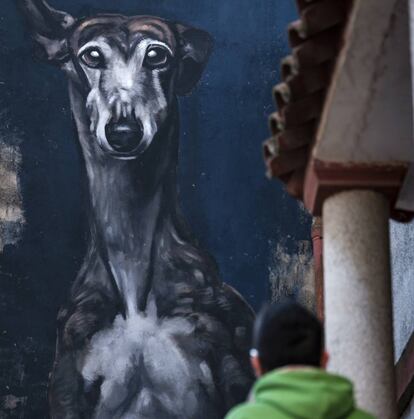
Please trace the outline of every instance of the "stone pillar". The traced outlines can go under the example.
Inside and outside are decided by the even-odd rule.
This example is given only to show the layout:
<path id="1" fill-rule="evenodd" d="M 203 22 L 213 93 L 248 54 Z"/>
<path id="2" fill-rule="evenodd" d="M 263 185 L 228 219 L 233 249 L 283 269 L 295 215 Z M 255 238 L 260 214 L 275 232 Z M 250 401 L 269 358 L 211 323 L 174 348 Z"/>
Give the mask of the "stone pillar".
<path id="1" fill-rule="evenodd" d="M 323 206 L 324 240 L 325 319 L 326 325 L 326 346 L 330 356 L 329 370 L 346 376 L 354 382 L 358 405 L 382 419 L 397 419 L 393 348 L 391 285 L 389 246 L 389 201 L 382 195 L 372 191 L 353 190 L 336 194 L 326 200 Z"/>

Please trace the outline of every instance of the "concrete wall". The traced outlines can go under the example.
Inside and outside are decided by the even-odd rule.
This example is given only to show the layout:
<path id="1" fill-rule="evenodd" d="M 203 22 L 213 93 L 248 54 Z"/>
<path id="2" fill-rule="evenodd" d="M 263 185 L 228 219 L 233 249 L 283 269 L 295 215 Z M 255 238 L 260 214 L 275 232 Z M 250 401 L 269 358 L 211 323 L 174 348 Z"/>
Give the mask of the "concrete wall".
<path id="1" fill-rule="evenodd" d="M 395 347 L 395 360 L 398 360 L 409 338 L 414 331 L 414 222 L 407 224 L 403 224 L 391 222 L 390 228 L 391 240 L 391 253 L 393 280 L 394 329 Z"/>
<path id="2" fill-rule="evenodd" d="M 327 98 L 319 127 L 313 156 L 319 160 L 347 163 L 379 162 L 392 164 L 399 161 L 413 161 L 412 125 L 411 121 L 412 109 L 409 43 L 409 31 L 407 5 L 406 0 L 366 0 L 355 2 L 345 36 L 346 41 L 337 64 L 335 80 L 332 84 Z"/>
<path id="3" fill-rule="evenodd" d="M 414 222 L 407 224 L 402 224 L 391 222 L 390 228 L 391 240 L 391 253 L 393 280 L 394 329 L 395 355 L 395 361 L 398 361 L 407 342 L 414 330 Z M 414 399 L 403 415 L 403 419 L 414 419 Z"/>

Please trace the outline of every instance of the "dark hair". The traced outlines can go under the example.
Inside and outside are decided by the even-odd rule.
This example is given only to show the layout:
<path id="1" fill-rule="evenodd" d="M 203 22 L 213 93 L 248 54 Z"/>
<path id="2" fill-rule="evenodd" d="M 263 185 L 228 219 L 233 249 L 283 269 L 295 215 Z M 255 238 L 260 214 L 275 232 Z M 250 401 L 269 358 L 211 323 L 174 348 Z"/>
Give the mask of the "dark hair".
<path id="1" fill-rule="evenodd" d="M 323 329 L 319 320 L 310 312 L 300 305 L 292 301 L 285 301 L 280 303 L 265 306 L 258 314 L 254 328 L 253 339 L 254 349 L 258 350 L 258 355 L 263 369 L 268 371 L 285 366 L 292 365 L 302 365 L 319 367 L 320 365 L 323 348 Z"/>

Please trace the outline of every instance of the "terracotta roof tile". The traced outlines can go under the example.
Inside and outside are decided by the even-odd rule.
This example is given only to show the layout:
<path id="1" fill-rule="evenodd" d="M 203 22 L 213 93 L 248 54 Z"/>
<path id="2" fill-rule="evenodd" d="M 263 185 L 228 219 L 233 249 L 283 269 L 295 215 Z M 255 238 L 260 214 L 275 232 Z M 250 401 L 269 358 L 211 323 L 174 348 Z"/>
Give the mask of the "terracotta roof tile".
<path id="1" fill-rule="evenodd" d="M 326 92 L 329 85 L 342 40 L 342 34 L 346 22 L 351 0 L 297 0 L 300 19 L 290 24 L 288 28 L 289 40 L 293 52 L 283 59 L 281 65 L 281 83 L 275 86 L 273 93 L 278 111 L 270 115 L 269 122 L 272 138 L 264 142 L 264 154 L 268 176 L 278 178 L 286 184 L 288 192 L 298 198 L 302 198 L 304 175 L 310 149 L 321 114 Z"/>

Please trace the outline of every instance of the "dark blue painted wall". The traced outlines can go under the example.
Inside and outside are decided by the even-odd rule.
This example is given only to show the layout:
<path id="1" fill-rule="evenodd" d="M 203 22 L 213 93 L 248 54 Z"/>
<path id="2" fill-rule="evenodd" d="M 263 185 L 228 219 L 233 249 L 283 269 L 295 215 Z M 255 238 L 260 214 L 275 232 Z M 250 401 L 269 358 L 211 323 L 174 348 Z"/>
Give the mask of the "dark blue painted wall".
<path id="1" fill-rule="evenodd" d="M 152 14 L 189 23 L 209 31 L 215 39 L 215 49 L 201 83 L 192 95 L 181 100 L 182 132 L 180 171 L 180 192 L 183 209 L 201 243 L 214 255 L 219 265 L 223 280 L 235 286 L 256 309 L 269 296 L 268 274 L 271 245 L 281 237 L 290 237 L 293 241 L 309 239 L 309 220 L 303 221 L 303 214 L 295 202 L 284 194 L 280 185 L 265 179 L 260 144 L 268 136 L 267 117 L 272 110 L 271 87 L 278 80 L 279 59 L 287 53 L 286 25 L 295 18 L 294 0 L 50 0 L 55 7 L 64 9 L 77 16 L 100 10 L 121 12 L 128 14 Z M 0 113 L 5 111 L 10 127 L 20 130 L 22 156 L 21 181 L 26 223 L 22 239 L 17 247 L 7 247 L 1 257 L 0 314 L 0 395 L 12 395 L 24 406 L 8 411 L 8 415 L 24 412 L 24 418 L 45 418 L 45 395 L 47 376 L 53 356 L 56 312 L 66 297 L 69 285 L 75 276 L 85 250 L 85 188 L 67 95 L 64 75 L 56 69 L 33 60 L 28 37 L 16 12 L 13 0 L 2 0 L 0 7 Z"/>

